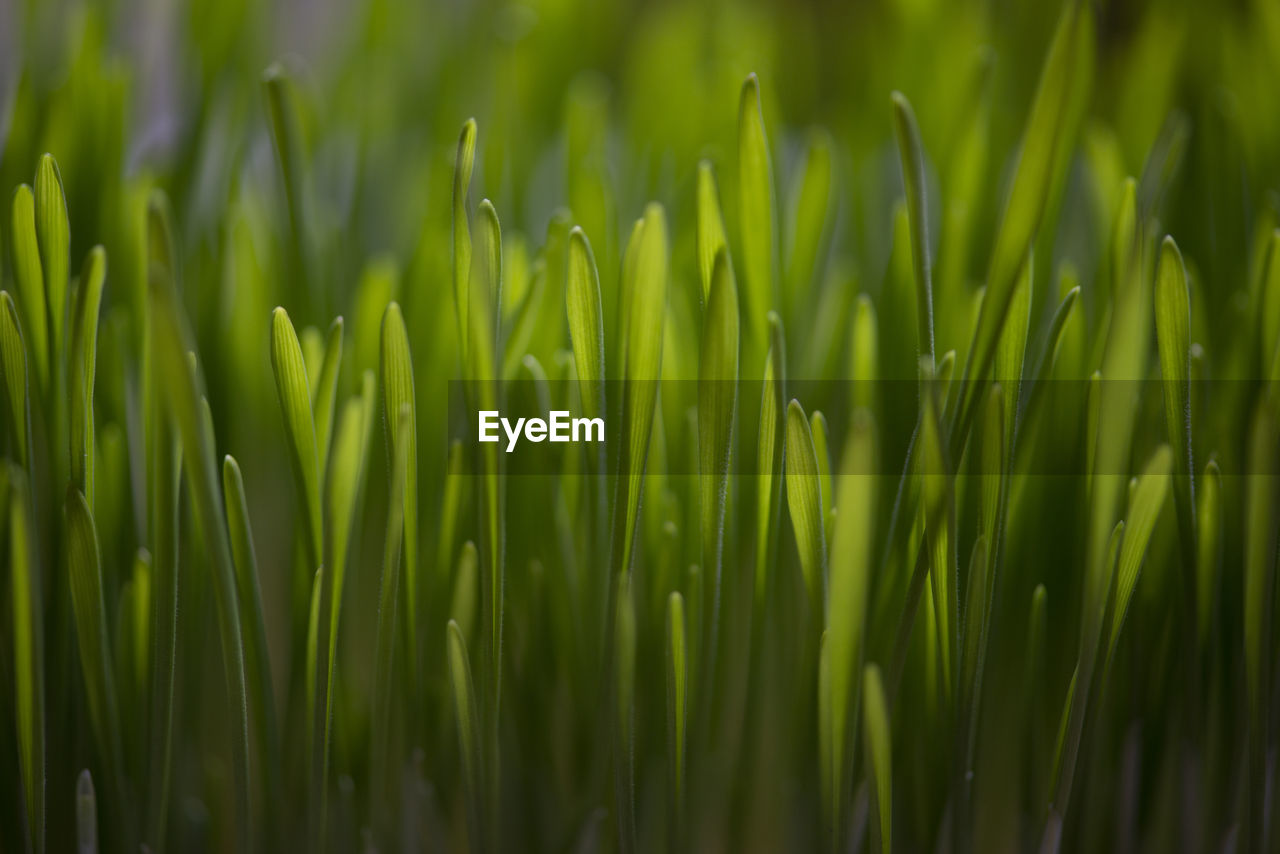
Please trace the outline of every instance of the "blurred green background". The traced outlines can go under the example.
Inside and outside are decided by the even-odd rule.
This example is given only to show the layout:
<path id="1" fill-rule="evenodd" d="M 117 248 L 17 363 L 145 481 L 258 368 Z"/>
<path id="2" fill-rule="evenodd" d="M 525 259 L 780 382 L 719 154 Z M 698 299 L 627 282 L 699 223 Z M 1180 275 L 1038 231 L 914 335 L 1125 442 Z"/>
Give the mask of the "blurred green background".
<path id="1" fill-rule="evenodd" d="M 916 377 L 910 278 L 889 92 L 905 92 L 920 122 L 936 269 L 937 350 L 963 352 L 1027 115 L 1060 7 L 1035 0 L 572 2 L 146 0 L 94 3 L 0 0 L 0 189 L 30 182 L 41 153 L 57 157 L 70 216 L 72 269 L 99 242 L 111 259 L 102 314 L 97 394 L 105 465 L 118 464 L 95 504 L 110 612 L 146 533 L 129 419 L 137 416 L 133 378 L 146 294 L 145 203 L 156 187 L 170 199 L 184 300 L 207 385 L 220 454 L 234 453 L 245 472 L 286 754 L 284 791 L 255 793 L 255 812 L 278 809 L 290 833 L 305 823 L 301 759 L 291 760 L 300 649 L 296 519 L 268 346 L 270 309 L 284 304 L 312 354 L 332 317 L 344 315 L 348 339 L 339 385 L 344 398 L 378 362 L 378 328 L 389 299 L 403 305 L 415 366 L 423 565 L 435 562 L 446 471 L 448 382 L 461 376 L 451 288 L 452 193 L 459 127 L 472 116 L 480 127 L 471 200 L 492 199 L 503 226 L 504 324 L 518 316 L 535 267 L 556 268 L 573 224 L 590 236 L 610 319 L 629 226 L 653 199 L 665 205 L 672 252 L 664 378 L 696 379 L 698 323 L 695 184 L 700 159 L 714 164 L 731 246 L 737 241 L 738 97 L 747 74 L 758 75 L 777 203 L 780 292 L 792 378 L 844 379 L 855 295 L 870 295 L 880 315 L 882 378 Z M 1276 213 L 1280 176 L 1280 5 L 1272 0 L 1105 0 L 1095 3 L 1087 63 L 1063 133 L 1070 139 L 1036 243 L 1030 337 L 1038 354 L 1068 269 L 1081 285 L 1085 328 L 1060 378 L 1083 379 L 1096 367 L 1109 316 L 1109 250 L 1124 177 L 1136 177 L 1139 214 L 1151 236 L 1173 233 L 1192 273 L 1192 333 L 1214 378 L 1252 379 L 1258 372 L 1232 338 L 1257 325 L 1255 293 Z M 1074 850 L 1214 850 L 1232 835 L 1243 783 L 1234 739 L 1239 637 L 1228 627 L 1215 648 L 1224 707 L 1212 713 L 1213 749 L 1189 750 L 1191 794 L 1180 794 L 1184 729 L 1172 625 L 1153 616 L 1134 631 L 1151 642 L 1127 660 L 1124 708 L 1111 720 L 1066 840 Z M 596 664 L 536 662 L 570 654 L 542 577 L 556 521 L 539 515 L 510 522 L 508 746 L 504 753 L 505 850 L 591 850 L 613 844 L 584 734 L 594 704 L 589 687 L 567 688 L 549 674 Z M 1054 732 L 1076 652 L 1080 510 L 1074 488 L 1035 484 L 1008 547 L 1014 567 L 996 606 L 977 786 L 975 851 L 1025 850 L 1041 829 L 1025 802 L 1022 709 L 1003 701 L 1019 682 L 1030 592 L 1042 581 L 1051 593 L 1045 693 L 1035 726 Z M 231 848 L 223 682 L 208 580 L 196 572 L 182 591 L 173 851 Z M 334 851 L 362 845 L 365 757 L 387 467 L 379 429 L 345 610 L 332 766 Z M 727 850 L 803 850 L 818 844 L 811 708 L 774 710 L 787 729 L 774 768 L 715 755 L 718 773 L 753 775 L 707 809 L 698 843 Z M 397 815 L 417 816 L 381 847 L 466 845 L 441 636 L 452 589 L 446 548 L 423 692 L 399 712 L 397 755 L 406 764 Z M 93 756 L 70 665 L 48 678 L 72 700 L 49 711 L 49 850 L 69 849 L 75 775 Z M 947 763 L 922 746 L 899 751 L 896 848 L 924 852 L 943 836 Z M 642 700 L 637 782 L 643 848 L 662 847 L 662 646 L 654 639 L 639 679 L 657 692 Z M 696 536 L 682 527 L 671 558 L 663 523 L 696 519 L 679 485 L 653 484 L 643 542 L 650 560 L 696 561 Z M 1197 438 L 1196 464 L 1217 452 L 1240 472 L 1250 402 L 1232 399 Z M 805 174 L 817 151 L 831 155 L 830 198 L 813 232 L 796 225 Z M 1152 553 L 1168 570 L 1148 601 L 1155 616 L 1170 603 L 1179 550 L 1168 505 Z M 552 287 L 533 352 L 544 360 L 567 345 L 561 292 Z M 1120 744 L 1152 780 L 1131 803 L 1100 782 L 1116 776 Z M 0 809 L 0 851 L 21 850 L 21 806 L 13 774 Z M 899 470 L 915 413 L 881 423 L 886 471 Z M 730 559 L 749 565 L 754 535 L 746 511 L 729 520 Z M 1140 422 L 1134 472 L 1164 435 L 1158 409 Z M 1240 580 L 1231 573 L 1214 612 L 1234 627 Z M 799 577 L 785 509 L 778 572 Z M 671 455 L 680 452 L 683 410 L 663 410 Z M 11 208 L 0 204 L 0 257 L 13 258 Z M 1051 441 L 1076 454 L 1079 437 L 1060 424 Z M 1224 547 L 1229 567 L 1243 552 L 1237 524 Z M 4 760 L 13 758 L 9 710 L 0 717 Z M 182 546 L 188 564 L 202 565 L 194 534 Z M 886 526 L 895 484 L 885 484 L 879 523 Z M 1193 832 L 1178 820 L 1187 799 L 1197 806 Z M 741 400 L 738 421 L 755 422 L 757 401 Z M 478 537 L 475 520 L 464 516 L 458 541 Z M 644 619 L 658 637 L 661 597 Z M 848 424 L 838 424 L 831 450 L 837 458 Z M 814 263 L 793 262 L 812 238 Z"/>

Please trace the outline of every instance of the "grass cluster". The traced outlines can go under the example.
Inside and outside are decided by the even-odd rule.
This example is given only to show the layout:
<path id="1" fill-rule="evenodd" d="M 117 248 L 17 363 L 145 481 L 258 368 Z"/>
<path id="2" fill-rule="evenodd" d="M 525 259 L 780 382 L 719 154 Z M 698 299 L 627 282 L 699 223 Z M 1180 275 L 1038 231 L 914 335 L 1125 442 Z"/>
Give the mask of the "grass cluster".
<path id="1" fill-rule="evenodd" d="M 1280 551 L 1280 147 L 1280 13 L 1274 3 L 993 3 L 742 4 L 352 4 L 301 28 L 293 4 L 195 0 L 142 20 L 128 4 L 24 4 L 8 11 L 19 50 L 0 111 L 0 186 L 16 188 L 0 219 L 0 851 L 945 851 L 1277 851 L 1280 666 L 1275 615 Z M 566 446 L 539 475 L 512 475 L 500 446 L 461 440 L 448 424 L 455 390 L 469 412 L 527 405 L 606 418 L 608 442 Z"/>

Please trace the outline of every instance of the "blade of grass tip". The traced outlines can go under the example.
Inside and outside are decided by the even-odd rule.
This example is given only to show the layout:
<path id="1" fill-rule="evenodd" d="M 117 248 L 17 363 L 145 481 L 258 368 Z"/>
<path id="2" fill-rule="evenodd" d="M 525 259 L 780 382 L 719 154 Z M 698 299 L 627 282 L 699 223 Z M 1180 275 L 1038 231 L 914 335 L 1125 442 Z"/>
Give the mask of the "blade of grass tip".
<path id="1" fill-rule="evenodd" d="M 42 390 L 49 388 L 50 366 L 49 324 L 41 256 L 37 237 L 34 195 L 29 185 L 23 184 L 15 192 L 12 208 L 12 234 L 14 253 L 13 262 L 17 301 L 22 313 L 22 327 L 30 348 L 30 357 L 33 361 L 37 387 Z"/>
<path id="2" fill-rule="evenodd" d="M 879 376 L 879 350 L 877 316 L 871 298 L 865 294 L 860 294 L 855 303 L 850 356 L 850 377 L 854 384 L 852 395 L 854 407 L 875 411 L 875 382 Z"/>
<path id="3" fill-rule="evenodd" d="M 616 358 L 606 361 L 614 366 L 615 377 L 624 377 L 629 335 L 631 310 L 636 288 L 636 277 L 645 220 L 641 217 L 634 221 L 629 237 L 624 249 L 621 274 L 619 278 L 618 308 L 616 319 Z"/>
<path id="4" fill-rule="evenodd" d="M 688 683 L 687 679 L 688 661 L 684 601 L 679 591 L 672 591 L 668 597 L 666 621 L 666 663 L 669 819 L 670 849 L 674 851 L 682 850 L 684 835 L 686 808 L 685 780 L 686 775 Z"/>
<path id="5" fill-rule="evenodd" d="M 69 375 L 70 447 L 71 473 L 73 481 L 83 492 L 90 506 L 94 506 L 94 460 L 95 442 L 93 397 L 96 371 L 97 331 L 102 291 L 106 273 L 106 254 L 102 246 L 95 246 L 87 256 L 76 294 L 70 353 Z"/>
<path id="6" fill-rule="evenodd" d="M 246 677 L 252 686 L 250 711 L 265 760 L 261 765 L 265 792 L 275 791 L 277 773 L 280 763 L 279 731 L 277 723 L 259 574 L 255 555 L 247 501 L 241 470 L 236 460 L 228 454 L 223 460 L 222 481 L 226 518 L 236 576 L 236 590 L 245 641 Z"/>
<path id="7" fill-rule="evenodd" d="M 831 793 L 837 802 L 833 806 L 834 847 L 838 847 L 840 830 L 844 827 L 842 809 L 851 771 L 852 752 L 847 744 L 858 699 L 857 675 L 862 662 L 873 543 L 875 535 L 876 476 L 876 438 L 873 418 L 864 408 L 854 412 L 835 487 L 841 523 L 836 527 L 831 545 L 829 593 L 826 610 L 827 652 L 829 660 L 832 733 L 830 764 L 834 770 Z"/>
<path id="8" fill-rule="evenodd" d="M 379 588 L 371 721 L 370 758 L 370 815 L 376 819 L 381 817 L 389 800 L 386 796 L 392 697 L 394 685 L 393 665 L 401 568 L 401 547 L 405 530 L 404 495 L 408 479 L 409 449 L 411 445 L 412 417 L 409 403 L 403 403 L 397 412 L 391 432 L 394 438 L 388 443 L 393 452 L 382 570 Z"/>
<path id="9" fill-rule="evenodd" d="M 1196 553 L 1195 538 L 1194 495 L 1190 392 L 1190 308 L 1187 276 L 1180 252 L 1172 237 L 1166 237 L 1162 243 L 1155 282 L 1155 323 L 1161 370 L 1166 420 L 1170 445 L 1174 450 L 1174 492 L 1182 553 L 1189 562 Z"/>
<path id="10" fill-rule="evenodd" d="M 652 203 L 647 206 L 635 258 L 634 280 L 627 320 L 624 369 L 623 438 L 619 453 L 619 475 L 615 508 L 613 568 L 616 574 L 630 572 L 643 477 L 653 425 L 661 363 L 668 271 L 668 245 L 666 219 L 661 205 Z"/>
<path id="11" fill-rule="evenodd" d="M 289 458 L 298 498 L 304 510 L 304 538 L 308 575 L 318 568 L 323 560 L 319 465 L 317 454 L 315 419 L 312 412 L 310 386 L 302 349 L 292 322 L 284 308 L 278 306 L 272 313 L 271 338 L 271 360 L 284 427 L 289 444 Z"/>
<path id="12" fill-rule="evenodd" d="M 972 409 L 979 398 L 977 392 L 990 367 L 1028 248 L 1032 245 L 1043 217 L 1051 184 L 1068 148 L 1067 116 L 1075 94 L 1076 65 L 1091 25 L 1089 5 L 1078 0 L 1066 0 L 1043 67 L 1024 131 L 1013 183 L 997 229 L 986 282 L 986 296 L 982 302 L 973 341 L 966 358 L 961 394 L 952 421 L 959 429 L 952 431 L 953 448 L 964 442 Z"/>
<path id="13" fill-rule="evenodd" d="M 76 829 L 78 854 L 98 854 L 97 809 L 94 785 L 88 768 L 81 771 L 76 784 Z"/>
<path id="14" fill-rule="evenodd" d="M 464 789 L 468 812 L 469 829 L 473 850 L 487 851 L 484 834 L 485 828 L 482 820 L 485 810 L 481 801 L 485 789 L 481 777 L 483 770 L 480 754 L 481 746 L 476 697 L 464 635 L 456 622 L 450 619 L 447 632 L 448 638 L 449 670 L 458 735 Z"/>
<path id="15" fill-rule="evenodd" d="M 928 215 L 923 148 L 915 115 L 906 97 L 899 92 L 893 92 L 891 98 L 894 114 L 894 128 L 899 151 L 902 176 L 907 201 L 912 259 L 916 285 L 917 323 L 917 345 L 920 354 L 934 358 L 934 341 L 931 258 L 928 231 Z"/>
<path id="16" fill-rule="evenodd" d="M 448 616 L 452 622 L 456 623 L 464 638 L 472 637 L 477 612 L 479 557 L 475 543 L 469 540 L 463 544 L 454 573 L 453 589 Z"/>
<path id="17" fill-rule="evenodd" d="M 1196 571 L 1197 632 L 1201 649 L 1207 649 L 1222 562 L 1223 545 L 1222 540 L 1223 518 L 1221 475 L 1216 460 L 1210 459 L 1201 478 L 1202 487 L 1198 496 L 1196 520 L 1198 529 Z"/>
<path id="18" fill-rule="evenodd" d="M 386 307 L 381 330 L 381 360 L 380 364 L 384 419 L 389 461 L 397 461 L 401 452 L 405 453 L 406 479 L 401 489 L 394 494 L 402 505 L 396 512 L 402 526 L 403 570 L 405 589 L 405 614 L 408 624 L 405 628 L 405 638 L 410 657 L 408 662 L 411 673 L 416 674 L 416 658 L 418 535 L 418 508 L 415 387 L 412 361 L 407 330 L 399 305 L 394 301 Z M 397 429 L 401 411 L 408 411 L 409 429 L 402 433 Z M 403 449 L 398 446 L 400 442 L 406 443 Z"/>
<path id="19" fill-rule="evenodd" d="M 1107 661 L 1112 658 L 1133 592 L 1136 586 L 1148 543 L 1166 496 L 1173 467 L 1173 453 L 1169 445 L 1161 445 L 1151 457 L 1139 479 L 1130 504 L 1125 535 L 1121 545 L 1115 578 L 1114 611 L 1107 651 Z"/>
<path id="20" fill-rule="evenodd" d="M 312 403 L 315 421 L 315 443 L 321 483 L 325 481 L 328 469 L 329 454 L 336 403 L 337 382 L 343 347 L 344 319 L 340 315 L 331 324 L 327 335 L 326 344 Z"/>
<path id="21" fill-rule="evenodd" d="M 702 330 L 698 393 L 698 438 L 699 460 L 701 559 L 704 572 L 710 573 L 711 595 L 703 604 L 709 610 L 704 615 L 704 646 L 708 667 L 714 659 L 719 613 L 726 509 L 734 427 L 736 418 L 739 358 L 739 310 L 736 286 L 726 250 L 722 249 L 717 255 Z"/>
<path id="22" fill-rule="evenodd" d="M 810 416 L 810 431 L 813 439 L 820 483 L 822 503 L 822 514 L 825 540 L 829 543 L 834 525 L 834 499 L 832 478 L 829 427 L 826 419 L 821 411 L 815 410 Z"/>
<path id="23" fill-rule="evenodd" d="M 768 345 L 768 312 L 777 304 L 776 261 L 776 210 L 770 152 L 765 128 L 757 77 L 753 72 L 743 82 L 739 104 L 738 144 L 740 245 L 742 252 L 748 369 L 754 372 L 760 350 Z"/>
<path id="24" fill-rule="evenodd" d="M 598 272 L 589 240 L 581 228 L 575 226 L 570 235 L 566 292 L 569 329 L 584 415 L 590 418 L 601 417 L 605 410 L 604 386 L 605 360 L 602 304 Z"/>
<path id="25" fill-rule="evenodd" d="M 164 388 L 164 367 L 154 355 L 159 349 L 157 324 L 148 320 L 143 359 L 146 369 L 143 395 L 146 408 L 148 526 L 151 537 L 152 570 L 151 633 L 155 647 L 152 654 L 150 726 L 151 732 L 147 833 L 148 843 L 159 852 L 165 848 L 172 764 L 179 580 L 179 492 L 181 465 L 181 451 L 174 424 L 167 411 L 160 390 Z M 158 193 L 149 198 L 146 221 L 148 289 L 175 288 L 176 273 L 166 197 Z"/>
<path id="26" fill-rule="evenodd" d="M 822 252 L 829 234 L 832 209 L 832 156 L 833 142 L 826 130 L 813 130 L 808 135 L 803 165 L 798 178 L 799 182 L 791 224 L 786 276 L 785 308 L 789 322 L 799 322 L 800 301 L 810 294 L 820 267 Z"/>
<path id="27" fill-rule="evenodd" d="M 18 734 L 18 751 L 23 784 L 23 801 L 26 807 L 26 836 L 29 850 L 40 854 L 45 848 L 45 809 L 46 751 L 43 620 L 41 585 L 42 573 L 36 551 L 38 541 L 34 525 L 31 497 L 24 474 L 11 465 L 7 470 L 8 533 L 11 586 L 14 668 L 14 694 Z"/>
<path id="28" fill-rule="evenodd" d="M 799 402 L 793 399 L 787 406 L 786 429 L 785 492 L 810 606 L 814 615 L 821 613 L 826 595 L 826 574 L 827 552 L 824 531 L 823 505 L 817 455 L 809 422 Z"/>
<path id="29" fill-rule="evenodd" d="M 1250 792 L 1247 835 L 1251 850 L 1264 850 L 1266 817 L 1267 733 L 1271 629 L 1276 551 L 1276 526 L 1277 510 L 1275 492 L 1277 429 L 1273 414 L 1265 401 L 1260 401 L 1252 420 L 1249 443 L 1245 507 L 1243 610 L 1243 628 L 1248 727 Z"/>
<path id="30" fill-rule="evenodd" d="M 177 292 L 171 275 L 150 275 L 149 291 L 152 334 L 155 346 L 152 356 L 158 370 L 156 392 L 164 396 L 167 411 L 178 429 L 195 515 L 210 555 L 221 645 L 229 697 L 233 773 L 237 821 L 236 837 L 239 848 L 247 851 L 254 836 L 249 801 L 249 751 L 247 695 L 240 617 L 236 597 L 235 574 L 218 487 L 213 438 L 201 413 L 201 378 L 188 362 L 187 331 L 177 303 Z M 151 204 L 148 215 L 152 221 L 164 218 L 159 206 Z M 158 229 L 168 233 L 167 223 Z"/>
<path id="31" fill-rule="evenodd" d="M 618 579 L 615 625 L 616 631 L 614 651 L 615 703 L 615 751 L 614 756 L 616 813 L 620 854 L 629 854 L 637 848 L 633 764 L 635 735 L 634 730 L 637 627 L 630 578 L 625 576 Z"/>
<path id="32" fill-rule="evenodd" d="M 758 437 L 757 462 L 758 483 L 757 496 L 755 576 L 755 614 L 758 618 L 763 612 L 768 583 L 767 572 L 773 564 L 780 507 L 782 478 L 785 466 L 786 360 L 785 344 L 781 318 L 771 311 L 769 319 L 769 346 L 765 363 Z"/>
<path id="33" fill-rule="evenodd" d="M 69 284 L 70 244 L 70 230 L 65 196 L 59 169 L 52 155 L 46 153 L 40 158 L 34 183 L 35 205 L 35 222 L 49 318 L 50 365 L 63 358 Z"/>
<path id="34" fill-rule="evenodd" d="M 10 294 L 6 291 L 0 291 L 0 362 L 3 366 L 9 430 L 17 448 L 18 462 L 25 470 L 28 465 L 28 451 L 31 442 L 30 429 L 30 410 L 27 365 L 27 356 L 17 309 Z"/>
<path id="35" fill-rule="evenodd" d="M 721 251 L 727 252 L 727 242 L 713 166 L 707 159 L 698 163 L 696 194 L 696 242 L 701 288 L 701 305 L 706 306 L 709 300 L 716 260 Z"/>
<path id="36" fill-rule="evenodd" d="M 121 724 L 112 668 L 98 539 L 89 506 L 79 490 L 69 484 L 64 507 L 67 536 L 67 562 L 81 668 L 92 727 L 110 779 L 117 813 L 124 819 L 129 807 L 123 803 L 123 753 L 120 740 Z"/>
<path id="37" fill-rule="evenodd" d="M 1033 591 L 1030 604 L 1022 683 L 1023 687 L 1022 706 L 1026 723 L 1024 742 L 1026 753 L 1024 780 L 1026 794 L 1022 802 L 1038 812 L 1048 797 L 1045 791 L 1044 765 L 1048 739 L 1044 732 L 1044 699 L 1048 661 L 1047 630 L 1047 591 L 1043 584 L 1038 584 Z"/>
<path id="38" fill-rule="evenodd" d="M 469 321 L 467 314 L 467 293 L 471 264 L 472 251 L 467 206 L 467 198 L 474 165 L 477 128 L 475 120 L 469 117 L 463 125 L 458 142 L 452 192 L 452 259 L 453 287 L 461 348 L 463 353 L 467 352 Z"/>
<path id="39" fill-rule="evenodd" d="M 873 811 L 878 819 L 871 823 L 872 849 L 881 854 L 892 851 L 892 746 L 889 712 L 879 670 L 875 664 L 867 664 L 864 673 L 864 701 L 863 708 L 865 745 L 871 777 L 874 784 L 871 790 Z"/>

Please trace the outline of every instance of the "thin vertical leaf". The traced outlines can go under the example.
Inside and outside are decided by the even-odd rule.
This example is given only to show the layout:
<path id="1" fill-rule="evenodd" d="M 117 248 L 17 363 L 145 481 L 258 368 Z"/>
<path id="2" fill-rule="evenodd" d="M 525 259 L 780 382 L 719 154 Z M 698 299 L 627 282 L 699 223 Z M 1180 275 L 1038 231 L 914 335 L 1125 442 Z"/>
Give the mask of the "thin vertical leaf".
<path id="1" fill-rule="evenodd" d="M 738 143 L 738 174 L 740 241 L 743 265 L 744 313 L 746 317 L 748 365 L 753 371 L 752 362 L 768 344 L 768 314 L 775 306 L 777 293 L 776 270 L 776 210 L 771 160 L 756 75 L 752 72 L 743 83 L 739 104 Z"/>
<path id="2" fill-rule="evenodd" d="M 336 405 L 337 382 L 343 347 L 343 318 L 339 315 L 330 326 L 318 377 L 315 382 L 315 391 L 312 405 L 315 421 L 315 440 L 318 464 L 322 483 L 327 475 L 330 445 Z"/>
<path id="3" fill-rule="evenodd" d="M 70 250 L 70 231 L 66 201 L 59 169 L 52 155 L 46 153 L 40 158 L 34 183 L 35 223 L 49 319 L 50 364 L 63 358 L 68 307 Z"/>
<path id="4" fill-rule="evenodd" d="M 41 585 L 42 571 L 36 551 L 37 543 L 30 492 L 21 470 L 10 467 L 7 471 L 7 490 L 14 666 L 14 680 L 19 762 L 23 784 L 23 798 L 26 808 L 26 837 L 29 851 L 41 854 L 45 848 L 45 802 L 46 760 L 44 640 Z"/>
<path id="5" fill-rule="evenodd" d="M 483 767 L 480 756 L 481 746 L 476 697 L 464 635 L 455 621 L 449 620 L 448 633 L 449 671 L 459 743 L 464 791 L 467 802 L 470 834 L 473 848 L 478 851 L 485 851 L 482 818 L 485 812 L 482 802 L 484 787 L 482 780 Z"/>
<path id="6" fill-rule="evenodd" d="M 688 657 L 683 596 L 677 591 L 672 591 L 668 598 L 666 620 L 666 672 L 669 817 L 671 848 L 678 851 L 683 844 L 686 809 L 685 779 L 686 772 L 688 684 Z"/>
<path id="7" fill-rule="evenodd" d="M 272 314 L 271 339 L 271 361 L 286 434 L 289 444 L 289 458 L 299 500 L 304 510 L 304 541 L 309 575 L 321 565 L 323 552 L 322 541 L 323 532 L 320 497 L 320 473 L 317 453 L 316 422 L 312 412 L 310 385 L 301 347 L 293 325 L 283 307 L 277 307 Z"/>
<path id="8" fill-rule="evenodd" d="M 766 594 L 768 568 L 773 565 L 773 555 L 776 548 L 776 530 L 781 501 L 781 488 L 785 467 L 786 357 L 781 320 L 775 312 L 769 316 L 769 344 L 763 376 L 761 409 L 758 430 L 755 582 L 755 607 L 758 615 L 763 607 Z"/>
<path id="9" fill-rule="evenodd" d="M 892 851 L 892 742 L 888 708 L 879 669 L 875 664 L 867 664 L 864 673 L 863 707 L 865 744 L 872 783 L 872 808 L 875 819 L 871 822 L 873 850 L 882 854 Z"/>
<path id="10" fill-rule="evenodd" d="M 12 239 L 14 251 L 13 263 L 17 302 L 22 314 L 22 327 L 29 346 L 29 354 L 34 364 L 35 378 L 38 388 L 43 390 L 49 388 L 50 368 L 49 325 L 44 278 L 37 232 L 34 196 L 30 186 L 23 184 L 15 192 L 12 208 Z"/>
<path id="11" fill-rule="evenodd" d="M 406 479 L 400 490 L 394 493 L 401 506 L 396 512 L 396 518 L 401 519 L 403 552 L 403 571 L 405 590 L 406 639 L 411 655 L 416 655 L 416 640 L 418 592 L 418 490 L 417 483 L 416 406 L 413 368 L 407 330 L 399 305 L 393 301 L 387 306 L 382 323 L 380 375 L 383 401 L 383 413 L 389 459 L 397 463 L 402 452 L 405 456 Z M 401 412 L 408 412 L 408 429 L 402 433 L 397 427 Z M 416 661 L 410 660 L 410 672 L 416 674 Z"/>
<path id="12" fill-rule="evenodd" d="M 589 240 L 581 228 L 575 227 L 570 234 L 566 296 L 569 328 L 584 415 L 590 418 L 599 417 L 604 411 L 605 356 L 602 306 L 599 278 Z"/>
<path id="13" fill-rule="evenodd" d="M 95 438 L 93 397 L 95 383 L 98 318 L 106 271 L 106 254 L 100 245 L 90 251 L 81 274 L 75 300 L 70 352 L 69 377 L 70 446 L 71 473 L 73 481 L 83 492 L 90 506 L 94 506 L 94 468 Z"/>
<path id="14" fill-rule="evenodd" d="M 825 599 L 827 550 L 825 538 L 821 483 L 816 451 L 810 426 L 803 409 L 797 400 L 792 400 L 787 407 L 786 426 L 786 469 L 785 480 L 787 500 L 810 605 L 816 611 L 820 610 Z"/>
<path id="15" fill-rule="evenodd" d="M 917 345 L 919 354 L 934 358 L 934 339 L 931 260 L 928 230 L 928 210 L 925 184 L 924 153 L 914 112 L 905 96 L 895 91 L 891 97 L 894 113 L 894 128 L 898 146 L 910 226 L 911 254 L 916 286 L 917 328 Z"/>
<path id="16" fill-rule="evenodd" d="M 703 160 L 698 163 L 696 194 L 696 240 L 701 288 L 701 304 L 705 306 L 709 301 L 716 261 L 722 251 L 727 252 L 727 240 L 721 211 L 713 166 L 709 161 Z"/>
<path id="17" fill-rule="evenodd" d="M 9 434 L 17 446 L 17 461 L 24 469 L 28 464 L 28 454 L 31 441 L 30 430 L 30 407 L 27 356 L 17 309 L 8 291 L 0 291 L 0 362 L 3 368 L 5 398 L 7 402 L 7 423 Z"/>
<path id="18" fill-rule="evenodd" d="M 1182 551 L 1188 561 L 1195 552 L 1195 527 L 1190 385 L 1190 314 L 1189 289 L 1185 267 L 1176 243 L 1168 235 L 1162 243 L 1155 281 L 1155 324 L 1163 384 L 1163 394 L 1169 442 L 1174 451 L 1174 492 Z"/>

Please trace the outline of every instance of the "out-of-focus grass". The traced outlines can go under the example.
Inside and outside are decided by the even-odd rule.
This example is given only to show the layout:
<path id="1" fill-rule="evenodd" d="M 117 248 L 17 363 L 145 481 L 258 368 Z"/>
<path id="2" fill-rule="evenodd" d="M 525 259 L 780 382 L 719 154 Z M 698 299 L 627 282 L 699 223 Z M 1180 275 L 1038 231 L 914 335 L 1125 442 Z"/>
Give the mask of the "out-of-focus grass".
<path id="1" fill-rule="evenodd" d="M 1269 0 L 994 4 L 978 2 L 450 3 L 26 2 L 0 8 L 0 220 L 0 528 L 5 577 L 0 624 L 0 850 L 29 850 L 527 850 L 1275 851 L 1275 817 L 1280 390 L 1280 10 Z M 497 446 L 457 441 L 453 390 L 471 410 L 532 406 L 606 418 L 608 442 L 556 452 L 536 475 L 512 473 Z"/>

